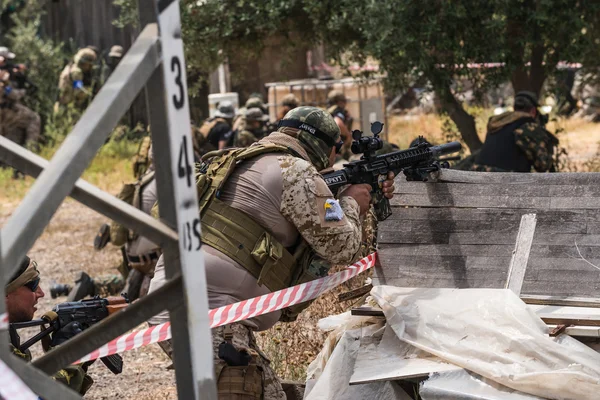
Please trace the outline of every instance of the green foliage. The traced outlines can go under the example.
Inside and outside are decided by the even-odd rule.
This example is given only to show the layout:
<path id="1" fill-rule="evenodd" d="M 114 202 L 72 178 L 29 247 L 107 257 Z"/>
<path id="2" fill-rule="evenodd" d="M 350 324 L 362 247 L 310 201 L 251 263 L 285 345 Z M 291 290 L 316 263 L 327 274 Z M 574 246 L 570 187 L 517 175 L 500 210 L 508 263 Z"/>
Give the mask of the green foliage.
<path id="1" fill-rule="evenodd" d="M 114 0 L 113 4 L 119 7 L 120 11 L 119 16 L 113 23 L 116 27 L 122 28 L 128 25 L 137 26 L 139 22 L 139 18 L 137 6 L 137 0 Z"/>
<path id="2" fill-rule="evenodd" d="M 27 77 L 38 89 L 35 95 L 25 97 L 23 101 L 25 105 L 39 113 L 44 121 L 48 121 L 51 117 L 54 103 L 58 93 L 58 77 L 63 67 L 65 55 L 62 49 L 62 44 L 56 44 L 52 40 L 40 37 L 38 33 L 40 26 L 40 14 L 30 19 L 26 18 L 14 18 L 15 24 L 8 35 L 10 49 L 17 55 L 16 62 L 24 63 L 28 66 Z"/>
<path id="3" fill-rule="evenodd" d="M 505 79 L 528 63 L 541 63 L 544 73 L 552 72 L 559 60 L 583 62 L 592 67 L 600 66 L 597 55 L 600 49 L 600 3 L 593 0 L 493 0 L 482 2 L 478 0 L 427 0 L 416 2 L 400 2 L 393 0 L 265 0 L 181 0 L 182 24 L 189 65 L 192 70 L 210 71 L 227 56 L 246 58 L 257 57 L 268 39 L 280 35 L 293 39 L 282 46 L 307 45 L 322 41 L 338 59 L 349 51 L 361 61 L 367 56 L 377 57 L 388 76 L 391 87 L 402 88 L 424 78 L 444 85 L 457 76 L 469 78 L 481 89 Z M 116 0 L 123 10 L 119 24 L 135 21 L 135 0 Z M 505 68 L 480 70 L 469 68 L 469 63 L 504 62 Z"/>

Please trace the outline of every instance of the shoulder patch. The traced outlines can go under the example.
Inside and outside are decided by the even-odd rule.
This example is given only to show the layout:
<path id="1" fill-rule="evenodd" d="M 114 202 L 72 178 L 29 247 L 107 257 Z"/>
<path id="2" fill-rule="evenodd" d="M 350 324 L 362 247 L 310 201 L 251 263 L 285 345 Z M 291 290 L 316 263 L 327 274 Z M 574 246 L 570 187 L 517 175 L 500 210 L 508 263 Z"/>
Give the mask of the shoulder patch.
<path id="1" fill-rule="evenodd" d="M 341 221 L 344 217 L 344 213 L 340 205 L 338 200 L 332 199 L 327 199 L 324 205 L 325 213 L 325 221 Z"/>

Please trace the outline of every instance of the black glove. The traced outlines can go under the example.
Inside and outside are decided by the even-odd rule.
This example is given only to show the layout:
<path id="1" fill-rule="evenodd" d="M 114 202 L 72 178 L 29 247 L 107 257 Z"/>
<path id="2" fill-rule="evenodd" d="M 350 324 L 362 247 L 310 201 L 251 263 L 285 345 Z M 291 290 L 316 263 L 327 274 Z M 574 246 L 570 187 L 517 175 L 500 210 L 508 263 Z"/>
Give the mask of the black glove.
<path id="1" fill-rule="evenodd" d="M 238 351 L 232 344 L 227 342 L 224 342 L 219 345 L 218 354 L 219 358 L 223 360 L 230 366 L 247 366 L 252 359 L 250 355 L 245 351 Z"/>
<path id="2" fill-rule="evenodd" d="M 54 347 L 59 345 L 63 343 L 83 331 L 79 322 L 73 321 L 63 327 L 59 330 L 55 332 L 52 336 L 51 346 Z"/>

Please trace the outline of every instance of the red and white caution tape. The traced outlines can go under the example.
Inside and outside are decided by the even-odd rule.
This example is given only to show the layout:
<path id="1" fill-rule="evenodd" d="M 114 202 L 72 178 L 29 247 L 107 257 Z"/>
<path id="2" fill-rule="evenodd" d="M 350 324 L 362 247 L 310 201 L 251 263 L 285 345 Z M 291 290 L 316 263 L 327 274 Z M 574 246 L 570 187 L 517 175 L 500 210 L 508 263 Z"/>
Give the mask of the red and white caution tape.
<path id="1" fill-rule="evenodd" d="M 372 254 L 355 263 L 344 270 L 332 275 L 265 295 L 218 308 L 209 311 L 210 328 L 213 328 L 245 320 L 272 312 L 311 300 L 354 277 L 375 265 L 377 254 Z M 171 338 L 170 322 L 168 322 L 142 330 L 130 333 L 117 338 L 74 363 L 80 363 L 145 346 L 154 343 L 166 340 Z"/>
<path id="2" fill-rule="evenodd" d="M 40 398 L 31 391 L 27 385 L 19 378 L 17 374 L 0 359 L 0 395 L 3 399 L 18 400 L 37 400 Z"/>

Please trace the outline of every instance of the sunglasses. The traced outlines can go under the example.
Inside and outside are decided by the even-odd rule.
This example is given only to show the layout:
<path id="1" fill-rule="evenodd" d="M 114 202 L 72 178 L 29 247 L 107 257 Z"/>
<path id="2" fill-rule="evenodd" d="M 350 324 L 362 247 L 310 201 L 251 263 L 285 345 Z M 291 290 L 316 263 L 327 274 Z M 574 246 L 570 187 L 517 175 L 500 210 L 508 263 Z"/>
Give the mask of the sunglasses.
<path id="1" fill-rule="evenodd" d="M 38 277 L 24 284 L 24 286 L 28 288 L 33 292 L 35 292 L 39 286 L 40 280 L 40 278 Z"/>
<path id="2" fill-rule="evenodd" d="M 341 139 L 339 142 L 335 143 L 336 154 L 339 154 L 343 145 L 344 142 Z"/>

